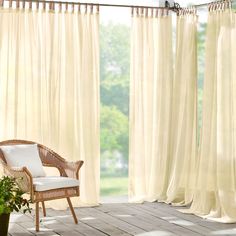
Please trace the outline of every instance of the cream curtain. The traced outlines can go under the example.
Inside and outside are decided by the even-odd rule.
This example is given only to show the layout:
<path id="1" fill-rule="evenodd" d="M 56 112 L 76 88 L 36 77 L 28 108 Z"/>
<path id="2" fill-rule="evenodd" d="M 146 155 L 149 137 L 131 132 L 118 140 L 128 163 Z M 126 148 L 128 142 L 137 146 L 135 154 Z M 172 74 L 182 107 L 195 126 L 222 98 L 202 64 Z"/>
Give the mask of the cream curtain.
<path id="1" fill-rule="evenodd" d="M 192 199 L 196 171 L 196 148 L 197 144 L 196 125 L 197 84 L 197 57 L 196 48 L 197 18 L 193 11 L 191 14 L 181 14 L 177 18 L 177 33 L 176 54 L 175 71 L 174 75 L 172 74 L 173 68 L 172 57 L 173 53 L 172 48 L 172 30 L 171 17 L 164 14 L 160 11 L 153 15 L 143 12 L 136 12 L 132 19 L 131 62 L 130 105 L 130 132 L 129 193 L 130 201 L 138 202 L 159 200 L 175 204 L 186 204 L 190 203 Z"/>
<path id="2" fill-rule="evenodd" d="M 196 133 L 197 129 L 197 54 L 197 17 L 193 9 L 188 13 L 182 12 L 181 11 L 177 17 L 176 38 L 176 51 L 175 68 L 173 90 L 172 117 L 171 142 L 172 142 L 171 154 L 172 158 L 170 180 L 167 192 L 167 202 L 175 204 L 189 204 L 192 200 L 196 174 L 196 168 L 197 137 Z"/>
<path id="3" fill-rule="evenodd" d="M 132 18 L 131 59 L 130 104 L 130 144 L 129 167 L 129 199 L 133 202 L 154 201 L 158 199 L 166 199 L 166 193 L 168 186 L 170 167 L 172 160 L 170 149 L 171 121 L 171 111 L 173 78 L 172 47 L 172 21 L 171 16 L 159 10 L 153 13 L 149 10 L 144 11 L 141 9 L 135 10 Z"/>
<path id="4" fill-rule="evenodd" d="M 236 124 L 235 120 L 236 112 L 236 69 L 235 65 L 236 57 L 236 48 L 235 44 L 236 40 L 236 21 L 235 14 L 230 10 L 217 10 L 209 13 L 207 29 L 206 52 L 206 66 L 204 86 L 203 107 L 203 116 L 202 133 L 200 146 L 198 175 L 195 193 L 192 206 L 189 212 L 219 221 L 228 223 L 232 222 L 236 222 L 236 184 L 235 179 L 236 173 L 235 168 L 236 152 L 235 148 L 236 144 Z"/>
<path id="5" fill-rule="evenodd" d="M 99 56 L 98 12 L 94 8 L 92 12 L 90 6 L 88 12 L 72 11 L 58 11 L 19 9 L 0 9 L 0 131 L 0 140 L 11 139 L 25 139 L 37 141 L 53 149 L 69 161 L 85 160 L 80 177 L 81 183 L 81 192 L 80 203 L 76 200 L 77 205 L 97 205 L 99 201 L 99 162 Z"/>

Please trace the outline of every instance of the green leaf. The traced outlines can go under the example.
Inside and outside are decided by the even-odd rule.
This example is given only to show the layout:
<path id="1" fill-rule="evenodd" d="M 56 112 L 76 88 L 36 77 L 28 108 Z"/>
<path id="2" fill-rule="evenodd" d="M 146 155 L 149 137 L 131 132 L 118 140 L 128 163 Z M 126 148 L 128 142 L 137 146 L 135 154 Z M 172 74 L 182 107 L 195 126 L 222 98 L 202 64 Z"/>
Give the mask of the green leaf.
<path id="1" fill-rule="evenodd" d="M 24 212 L 28 211 L 31 212 L 31 208 L 29 206 L 30 201 L 24 198 L 23 197 L 24 192 L 20 189 L 17 183 L 17 179 L 11 178 L 13 177 L 3 176 L 0 180 L 0 214 L 5 213 L 10 213 L 14 210 L 18 212 L 23 206 L 23 212 L 26 211 Z"/>

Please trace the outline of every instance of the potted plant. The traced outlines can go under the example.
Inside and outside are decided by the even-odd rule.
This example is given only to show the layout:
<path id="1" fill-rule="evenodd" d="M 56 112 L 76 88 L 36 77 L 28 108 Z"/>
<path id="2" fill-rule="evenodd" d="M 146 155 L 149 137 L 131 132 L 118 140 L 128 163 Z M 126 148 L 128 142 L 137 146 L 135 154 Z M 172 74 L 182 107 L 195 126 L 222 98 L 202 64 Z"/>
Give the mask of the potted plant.
<path id="1" fill-rule="evenodd" d="M 24 198 L 23 196 L 24 192 L 20 189 L 17 183 L 14 178 L 6 176 L 3 176 L 0 180 L 0 235 L 3 236 L 7 236 L 8 234 L 8 229 L 10 213 L 14 211 L 19 212 L 22 208 L 24 213 L 28 211 L 29 212 L 31 212 L 31 208 L 29 206 L 30 201 Z"/>

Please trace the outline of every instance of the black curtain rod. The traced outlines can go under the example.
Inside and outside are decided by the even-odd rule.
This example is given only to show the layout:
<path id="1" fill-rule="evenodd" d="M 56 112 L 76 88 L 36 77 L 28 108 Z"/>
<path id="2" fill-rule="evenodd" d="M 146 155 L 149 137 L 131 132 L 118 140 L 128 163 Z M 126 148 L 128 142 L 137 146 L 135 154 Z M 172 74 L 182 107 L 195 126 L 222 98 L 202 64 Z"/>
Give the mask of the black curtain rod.
<path id="1" fill-rule="evenodd" d="M 174 3 L 174 6 L 172 7 L 169 6 L 169 2 L 168 1 L 164 2 L 166 3 L 166 6 L 164 7 L 151 6 L 135 5 L 130 5 L 112 4 L 94 3 L 76 2 L 69 1 L 69 2 L 62 1 L 44 0 L 0 0 L 0 2 L 8 1 L 9 2 L 25 2 L 38 3 L 57 4 L 61 4 L 65 5 L 69 4 L 74 5 L 90 5 L 106 7 L 115 7 L 134 8 L 141 8 L 160 9 L 164 9 L 171 10 L 177 13 L 180 7 L 181 6 L 177 3 Z"/>

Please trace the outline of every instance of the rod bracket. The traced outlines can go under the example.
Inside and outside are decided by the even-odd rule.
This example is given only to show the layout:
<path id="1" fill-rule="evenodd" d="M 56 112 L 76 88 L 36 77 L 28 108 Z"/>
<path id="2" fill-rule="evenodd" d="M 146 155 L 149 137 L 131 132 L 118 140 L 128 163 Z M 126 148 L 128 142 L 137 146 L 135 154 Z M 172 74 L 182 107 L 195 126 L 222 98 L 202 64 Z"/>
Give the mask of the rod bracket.
<path id="1" fill-rule="evenodd" d="M 178 13 L 182 8 L 181 7 L 179 3 L 175 2 L 174 1 L 174 5 L 172 9 L 173 11 Z"/>

